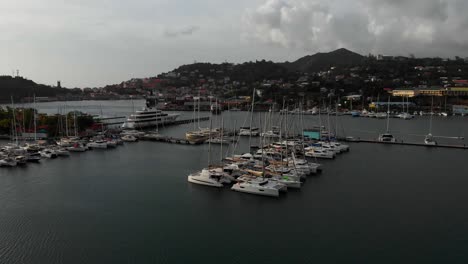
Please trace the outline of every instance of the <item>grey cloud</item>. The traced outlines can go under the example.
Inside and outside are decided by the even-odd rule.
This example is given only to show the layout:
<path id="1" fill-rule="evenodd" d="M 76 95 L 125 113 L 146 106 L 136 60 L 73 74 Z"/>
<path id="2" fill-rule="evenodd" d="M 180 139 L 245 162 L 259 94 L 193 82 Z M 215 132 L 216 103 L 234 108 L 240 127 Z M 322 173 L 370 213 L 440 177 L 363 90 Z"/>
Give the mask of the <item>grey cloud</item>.
<path id="1" fill-rule="evenodd" d="M 464 15 L 468 7 L 467 1 L 461 0 L 358 0 L 354 1 L 324 0 L 266 0 L 255 9 L 246 10 L 243 18 L 245 39 L 283 47 L 290 49 L 300 49 L 307 52 L 312 52 L 343 47 L 355 50 L 362 53 L 370 52 L 406 55 L 412 53 L 423 56 L 442 56 L 465 55 L 468 48 L 468 17 Z"/>
<path id="2" fill-rule="evenodd" d="M 187 27 L 186 27 L 178 29 L 166 29 L 164 32 L 164 36 L 169 37 L 177 37 L 185 35 L 192 35 L 192 34 L 200 29 L 198 26 L 189 26 Z"/>

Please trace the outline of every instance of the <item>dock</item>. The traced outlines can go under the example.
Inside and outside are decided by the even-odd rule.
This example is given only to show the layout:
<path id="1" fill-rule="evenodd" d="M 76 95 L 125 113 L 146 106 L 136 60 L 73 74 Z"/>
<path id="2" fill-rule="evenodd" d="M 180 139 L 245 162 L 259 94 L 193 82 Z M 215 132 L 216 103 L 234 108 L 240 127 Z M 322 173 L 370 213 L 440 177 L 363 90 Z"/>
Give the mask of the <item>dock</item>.
<path id="1" fill-rule="evenodd" d="M 428 145 L 423 143 L 413 142 L 406 142 L 402 141 L 392 142 L 384 142 L 373 139 L 362 139 L 358 138 L 354 139 L 345 138 L 341 138 L 340 141 L 344 141 L 354 143 L 362 143 L 377 144 L 394 145 L 413 146 L 431 148 L 442 148 L 459 149 L 463 149 L 467 150 L 468 146 L 466 145 L 450 145 L 442 144 L 432 145 Z"/>
<path id="2" fill-rule="evenodd" d="M 196 142 L 190 141 L 186 139 L 170 137 L 166 136 L 158 135 L 155 136 L 151 135 L 146 135 L 138 138 L 140 139 L 138 140 L 144 141 L 148 141 L 161 142 L 174 144 L 191 145 L 200 145 L 204 143 L 205 142 Z"/>
<path id="3" fill-rule="evenodd" d="M 199 117 L 201 118 L 196 118 L 188 119 L 178 120 L 168 123 L 166 123 L 162 125 L 159 126 L 163 127 L 168 126 L 185 124 L 192 123 L 200 121 L 206 121 L 210 119 L 210 117 Z M 125 122 L 123 121 L 117 121 L 113 122 L 102 122 L 102 124 L 106 126 L 117 125 L 121 125 Z M 112 117 L 114 118 L 110 118 L 98 119 L 98 121 L 111 120 L 120 119 L 124 119 L 127 117 Z"/>

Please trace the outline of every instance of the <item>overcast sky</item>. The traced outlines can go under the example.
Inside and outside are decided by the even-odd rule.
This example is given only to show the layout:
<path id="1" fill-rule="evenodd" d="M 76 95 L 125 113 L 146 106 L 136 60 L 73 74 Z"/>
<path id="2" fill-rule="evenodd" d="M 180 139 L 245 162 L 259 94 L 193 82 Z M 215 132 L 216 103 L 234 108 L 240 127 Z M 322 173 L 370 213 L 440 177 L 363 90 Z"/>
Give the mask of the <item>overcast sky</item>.
<path id="1" fill-rule="evenodd" d="M 2 0 L 0 4 L 0 75 L 11 75 L 13 69 L 19 69 L 21 75 L 40 83 L 53 84 L 60 79 L 65 87 L 96 87 L 120 82 L 135 77 L 149 77 L 195 61 L 206 62 L 240 62 L 261 59 L 277 61 L 292 61 L 302 56 L 321 51 L 325 52 L 344 47 L 363 54 L 373 53 L 378 54 L 452 57 L 456 55 L 463 57 L 468 56 L 468 0 L 239 0 L 235 1 L 213 0 L 14 0 L 10 1 Z"/>

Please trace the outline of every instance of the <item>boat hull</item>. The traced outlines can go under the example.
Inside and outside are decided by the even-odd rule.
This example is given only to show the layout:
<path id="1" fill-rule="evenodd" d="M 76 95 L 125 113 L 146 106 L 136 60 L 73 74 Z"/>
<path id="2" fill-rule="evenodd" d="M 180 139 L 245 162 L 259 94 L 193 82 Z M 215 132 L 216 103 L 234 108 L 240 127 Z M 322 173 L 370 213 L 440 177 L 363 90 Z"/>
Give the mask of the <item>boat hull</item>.
<path id="1" fill-rule="evenodd" d="M 170 114 L 172 115 L 163 116 L 146 120 L 140 120 L 132 119 L 130 118 L 126 120 L 122 126 L 123 129 L 138 129 L 145 128 L 154 127 L 162 125 L 174 123 L 179 116 L 179 114 Z"/>
<path id="2" fill-rule="evenodd" d="M 275 189 L 268 189 L 254 186 L 244 185 L 240 184 L 242 183 L 238 183 L 233 185 L 231 189 L 235 191 L 240 192 L 265 196 L 275 197 L 279 197 L 279 190 Z"/>
<path id="3" fill-rule="evenodd" d="M 190 175 L 189 177 L 188 175 L 188 182 L 201 185 L 213 187 L 220 188 L 224 186 L 221 183 L 217 182 L 206 181 L 202 179 L 198 179 L 198 177 Z"/>

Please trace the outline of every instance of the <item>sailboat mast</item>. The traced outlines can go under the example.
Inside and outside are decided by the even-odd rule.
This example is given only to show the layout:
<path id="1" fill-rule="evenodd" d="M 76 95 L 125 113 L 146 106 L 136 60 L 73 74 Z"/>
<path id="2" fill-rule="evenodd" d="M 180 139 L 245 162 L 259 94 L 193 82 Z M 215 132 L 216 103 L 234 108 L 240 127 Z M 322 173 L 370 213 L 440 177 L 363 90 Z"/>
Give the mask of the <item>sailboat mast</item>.
<path id="1" fill-rule="evenodd" d="M 260 139 L 260 147 L 262 155 L 262 177 L 264 180 L 265 176 L 265 165 L 264 148 L 264 135 L 265 137 L 264 131 L 260 131 L 261 138 Z M 259 119 L 260 125 L 260 129 L 263 130 L 262 121 L 261 115 L 259 115 L 260 117 L 260 121 Z"/>
<path id="2" fill-rule="evenodd" d="M 305 158 L 305 148 L 304 143 L 305 145 L 304 132 L 304 118 L 303 120 L 304 113 L 304 106 L 305 100 L 303 96 L 303 101 L 301 105 L 300 121 L 301 123 L 301 137 L 302 143 L 301 141 L 302 152 L 304 156 L 304 160 Z"/>
<path id="3" fill-rule="evenodd" d="M 76 115 L 76 109 L 74 112 L 74 136 L 77 137 L 77 130 Z"/>
<path id="4" fill-rule="evenodd" d="M 387 107 L 387 124 L 386 133 L 390 132 L 389 131 L 389 127 L 390 113 L 390 95 L 389 95 Z"/>
<path id="5" fill-rule="evenodd" d="M 282 116 L 280 118 L 280 130 L 279 139 L 280 145 L 282 145 L 282 137 L 283 125 L 282 125 L 284 120 Z M 285 99 L 283 96 L 283 102 L 282 109 L 284 113 L 285 111 L 284 112 L 285 107 Z M 280 153 L 281 157 L 281 161 L 283 161 L 283 150 L 281 146 L 281 152 Z"/>
<path id="6" fill-rule="evenodd" d="M 14 103 L 13 98 L 13 96 L 11 96 L 12 110 L 13 119 L 12 120 L 12 135 L 15 141 L 16 145 L 18 145 L 18 139 L 16 127 L 16 115 Z"/>
<path id="7" fill-rule="evenodd" d="M 328 141 L 330 141 L 331 133 L 330 117 L 331 105 L 331 97 L 330 97 L 328 109 L 327 118 L 328 120 L 327 121 L 328 137 Z"/>
<path id="8" fill-rule="evenodd" d="M 221 154 L 220 157 L 221 164 L 222 164 L 223 158 L 223 147 L 224 141 L 223 143 L 224 137 L 224 120 L 222 116 L 221 118 L 221 123 L 220 140 L 221 140 L 220 153 Z"/>
<path id="9" fill-rule="evenodd" d="M 429 130 L 429 134 L 433 133 L 432 132 L 432 128 L 433 114 L 433 102 L 434 100 L 432 96 L 431 98 L 431 114 L 430 119 Z"/>
<path id="10" fill-rule="evenodd" d="M 209 137 L 209 141 L 208 158 L 208 167 L 210 167 L 211 163 L 211 147 L 212 131 L 212 118 L 210 118 L 210 126 Z"/>
<path id="11" fill-rule="evenodd" d="M 200 98 L 201 100 L 200 95 L 200 90 L 199 88 L 198 95 L 198 107 L 197 105 L 198 117 L 197 123 L 199 130 L 200 128 Z"/>
<path id="12" fill-rule="evenodd" d="M 253 116 L 254 108 L 255 94 L 256 90 L 254 87 L 253 92 L 251 106 L 251 114 L 250 118 L 249 133 L 249 150 L 250 152 L 252 137 L 252 130 Z"/>
<path id="13" fill-rule="evenodd" d="M 335 104 L 335 133 L 334 137 L 335 135 L 335 140 L 338 140 L 338 104 L 339 100 L 338 98 Z"/>
<path id="14" fill-rule="evenodd" d="M 37 120 L 36 113 L 37 115 L 36 102 L 36 98 L 34 93 L 33 97 L 34 103 L 34 108 L 33 112 L 34 118 L 34 141 L 37 141 Z"/>

